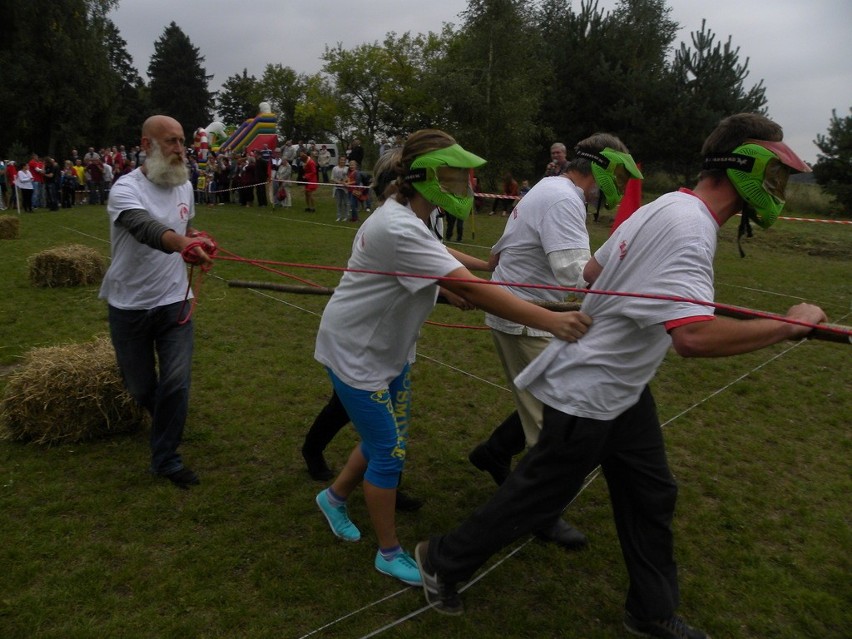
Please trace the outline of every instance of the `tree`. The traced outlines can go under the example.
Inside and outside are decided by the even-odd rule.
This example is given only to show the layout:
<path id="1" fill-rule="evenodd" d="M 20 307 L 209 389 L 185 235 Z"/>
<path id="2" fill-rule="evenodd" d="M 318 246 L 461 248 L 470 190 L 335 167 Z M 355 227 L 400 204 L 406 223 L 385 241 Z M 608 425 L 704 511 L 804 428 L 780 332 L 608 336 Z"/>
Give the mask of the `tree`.
<path id="1" fill-rule="evenodd" d="M 0 149 L 6 149 L 15 141 L 34 151 L 64 158 L 72 146 L 93 141 L 91 122 L 107 109 L 114 92 L 113 75 L 104 46 L 104 37 L 107 11 L 116 4 L 116 0 L 82 0 L 72 3 L 35 0 L 6 6 L 0 24 L 0 67 L 3 71 L 3 89 L 0 93 Z M 104 131 L 95 130 L 99 140 Z"/>
<path id="2" fill-rule="evenodd" d="M 490 160 L 480 173 L 486 183 L 495 184 L 499 175 L 510 168 L 520 175 L 530 174 L 539 128 L 536 118 L 542 100 L 549 61 L 541 55 L 542 47 L 541 38 L 530 17 L 533 13 L 532 3 L 527 0 L 470 0 L 467 10 L 462 13 L 463 24 L 446 45 L 446 54 L 436 65 L 435 92 L 446 105 L 450 129 L 463 145 Z"/>
<path id="3" fill-rule="evenodd" d="M 103 113 L 96 116 L 92 125 L 98 129 L 92 132 L 89 139 L 102 145 L 129 144 L 133 141 L 138 140 L 142 122 L 150 111 L 147 99 L 148 95 L 145 85 L 137 70 L 133 65 L 133 60 L 127 49 L 127 44 L 114 24 L 109 20 L 104 20 L 103 41 L 112 75 L 108 94 L 109 102 L 105 106 Z"/>
<path id="4" fill-rule="evenodd" d="M 706 25 L 706 21 L 702 20 L 701 30 L 691 34 L 692 48 L 682 43 L 674 58 L 671 68 L 674 92 L 672 99 L 676 107 L 670 114 L 670 130 L 677 131 L 677 136 L 672 136 L 673 145 L 666 149 L 669 169 L 684 174 L 696 171 L 700 163 L 699 151 L 706 136 L 723 117 L 742 112 L 756 112 L 765 113 L 766 98 L 762 80 L 747 90 L 744 84 L 749 74 L 747 57 L 741 64 L 739 57 L 740 49 L 733 46 L 730 35 L 724 44 L 715 40 L 716 36 Z"/>
<path id="5" fill-rule="evenodd" d="M 435 63 L 443 49 L 444 38 L 435 34 L 411 36 L 408 32 L 398 37 L 395 32 L 389 32 L 382 43 L 365 44 L 347 51 L 340 44 L 334 49 L 326 48 L 324 72 L 329 75 L 334 85 L 314 84 L 314 88 L 326 86 L 336 92 L 335 96 L 325 94 L 325 105 L 329 114 L 332 101 L 336 104 L 335 127 L 341 140 L 359 137 L 368 141 L 376 141 L 379 137 L 402 136 L 416 129 L 439 125 L 446 122 L 444 115 L 448 110 L 442 89 L 434 80 L 440 71 L 436 70 Z M 372 163 L 377 153 L 375 145 L 365 143 L 366 163 Z M 314 107 L 300 107 L 301 118 Z"/>
<path id="6" fill-rule="evenodd" d="M 348 112 L 341 115 L 340 125 L 342 129 L 361 136 L 366 140 L 373 140 L 380 128 L 381 120 L 383 94 L 389 81 L 385 72 L 389 66 L 389 59 L 386 50 L 376 42 L 360 45 L 351 50 L 344 50 L 341 42 L 334 48 L 326 47 L 322 57 L 325 62 L 322 70 L 332 77 L 339 95 L 349 106 Z"/>
<path id="7" fill-rule="evenodd" d="M 298 137 L 296 129 L 296 107 L 304 101 L 307 81 L 306 77 L 289 67 L 278 64 L 268 64 L 260 81 L 261 89 L 265 99 L 270 101 L 274 112 L 278 115 L 278 129 L 287 137 L 294 139 Z"/>
<path id="8" fill-rule="evenodd" d="M 815 143 L 821 152 L 813 169 L 816 180 L 827 192 L 835 197 L 847 214 L 852 214 L 852 108 L 850 108 L 850 115 L 844 118 L 837 117 L 836 110 L 832 110 L 832 115 L 827 135 L 818 134 Z"/>
<path id="9" fill-rule="evenodd" d="M 241 124 L 247 119 L 257 115 L 260 102 L 264 101 L 264 95 L 262 86 L 255 76 L 249 76 L 245 67 L 242 74 L 230 76 L 222 85 L 222 89 L 217 96 L 216 109 L 218 115 L 225 124 L 236 126 Z"/>
<path id="10" fill-rule="evenodd" d="M 290 130 L 294 139 L 311 140 L 318 140 L 338 139 L 342 138 L 342 131 L 340 127 L 340 115 L 346 112 L 346 107 L 328 79 L 319 74 L 314 74 L 303 79 L 303 98 L 296 104 Z"/>
<path id="11" fill-rule="evenodd" d="M 668 54 L 677 32 L 677 27 L 664 0 L 621 0 L 612 12 L 606 13 L 599 9 L 597 1 L 584 0 L 575 14 L 565 0 L 550 0 L 541 6 L 537 18 L 545 48 L 544 53 L 551 61 L 552 74 L 541 112 L 542 130 L 552 137 L 540 141 L 539 161 L 543 164 L 549 159 L 547 155 L 551 141 L 561 141 L 569 147 L 596 131 L 607 131 L 620 136 L 638 159 L 646 160 L 657 152 L 660 131 L 666 132 L 665 122 L 670 91 L 664 87 Z"/>
<path id="12" fill-rule="evenodd" d="M 154 45 L 154 53 L 151 58 L 148 70 L 150 81 L 150 96 L 152 109 L 157 112 L 169 115 L 181 122 L 188 139 L 198 127 L 206 127 L 211 119 L 211 110 L 214 103 L 215 94 L 208 91 L 209 80 L 214 76 L 208 76 L 203 66 L 204 57 L 199 55 L 199 49 L 193 46 L 188 36 L 172 21 Z"/>

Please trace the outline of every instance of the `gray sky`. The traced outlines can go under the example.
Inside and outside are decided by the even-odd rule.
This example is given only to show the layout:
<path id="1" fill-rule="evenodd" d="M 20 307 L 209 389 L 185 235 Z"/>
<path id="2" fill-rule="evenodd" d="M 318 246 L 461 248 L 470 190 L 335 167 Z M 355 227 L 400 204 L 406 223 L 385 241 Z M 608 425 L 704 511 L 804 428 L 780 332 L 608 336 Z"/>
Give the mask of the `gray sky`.
<path id="1" fill-rule="evenodd" d="M 123 0 L 110 16 L 126 41 L 135 66 L 145 79 L 154 43 L 173 20 L 199 49 L 207 72 L 213 75 L 210 90 L 218 90 L 222 82 L 246 68 L 249 74 L 261 78 L 266 63 L 286 65 L 301 73 L 320 72 L 325 45 L 351 48 L 366 42 L 381 41 L 387 33 L 440 31 L 444 22 L 460 24 L 459 13 L 467 8 L 467 0 L 383 0 L 295 2 L 288 0 L 143 0 Z M 826 134 L 833 108 L 844 118 L 852 105 L 852 0 L 668 0 L 673 19 L 682 27 L 675 42 L 689 41 L 690 33 L 700 29 L 702 17 L 721 42 L 732 36 L 732 44 L 740 48 L 740 61 L 749 60 L 746 88 L 764 80 L 770 116 L 785 127 L 785 140 L 806 160 L 815 162 L 818 150 L 812 142 L 817 134 Z M 616 0 L 601 0 L 599 6 L 608 10 L 616 5 Z M 578 11 L 579 0 L 571 4 Z"/>

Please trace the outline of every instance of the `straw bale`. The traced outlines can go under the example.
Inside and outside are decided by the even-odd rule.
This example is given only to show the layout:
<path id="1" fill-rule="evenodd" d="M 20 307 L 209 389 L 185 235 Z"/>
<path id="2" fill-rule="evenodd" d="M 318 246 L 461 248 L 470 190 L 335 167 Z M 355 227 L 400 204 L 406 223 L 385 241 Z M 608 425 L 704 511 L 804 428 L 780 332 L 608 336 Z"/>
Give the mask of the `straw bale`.
<path id="1" fill-rule="evenodd" d="M 108 338 L 101 336 L 90 343 L 32 349 L 25 357 L 23 364 L 15 369 L 9 377 L 0 409 L 0 438 L 6 439 L 30 441 L 40 444 L 53 444 L 77 442 L 119 433 L 132 432 L 142 427 L 146 420 L 145 413 L 125 390 L 118 369 L 113 348 Z"/>
<path id="2" fill-rule="evenodd" d="M 17 239 L 19 236 L 19 232 L 20 222 L 18 216 L 6 215 L 0 215 L 0 239 Z"/>
<path id="3" fill-rule="evenodd" d="M 100 283 L 106 270 L 106 260 L 99 252 L 88 246 L 76 244 L 51 248 L 33 255 L 28 258 L 30 280 L 33 285 L 43 287 L 62 287 L 95 284 Z"/>

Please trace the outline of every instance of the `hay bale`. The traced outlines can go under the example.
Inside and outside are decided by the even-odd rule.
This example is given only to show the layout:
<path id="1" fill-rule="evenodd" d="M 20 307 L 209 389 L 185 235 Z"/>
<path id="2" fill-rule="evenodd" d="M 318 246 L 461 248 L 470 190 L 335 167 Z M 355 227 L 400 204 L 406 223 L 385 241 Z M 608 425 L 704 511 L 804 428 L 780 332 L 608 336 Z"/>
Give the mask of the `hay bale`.
<path id="1" fill-rule="evenodd" d="M 119 433 L 136 431 L 146 422 L 145 413 L 125 390 L 118 369 L 113 348 L 108 338 L 100 337 L 89 343 L 32 349 L 26 356 L 23 364 L 10 375 L 0 407 L 0 423 L 3 429 L 0 435 L 3 439 L 22 440 L 43 444 L 51 444 L 77 442 Z"/>
<path id="2" fill-rule="evenodd" d="M 43 287 L 62 287 L 93 284 L 100 283 L 106 270 L 106 260 L 97 250 L 84 245 L 73 244 L 64 246 L 51 248 L 33 255 L 28 258 L 30 280 L 33 285 Z"/>
<path id="3" fill-rule="evenodd" d="M 18 216 L 6 215 L 0 215 L 0 239 L 17 239 L 19 236 L 19 232 L 20 222 Z"/>

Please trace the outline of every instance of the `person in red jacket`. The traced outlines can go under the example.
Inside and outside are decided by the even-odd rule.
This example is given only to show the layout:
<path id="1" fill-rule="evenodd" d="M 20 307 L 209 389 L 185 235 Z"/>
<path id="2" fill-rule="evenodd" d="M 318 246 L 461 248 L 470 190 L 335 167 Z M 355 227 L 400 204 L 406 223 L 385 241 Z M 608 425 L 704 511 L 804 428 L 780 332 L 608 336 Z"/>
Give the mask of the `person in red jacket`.
<path id="1" fill-rule="evenodd" d="M 315 212 L 314 192 L 318 189 L 318 172 L 316 163 L 310 155 L 310 154 L 303 150 L 299 153 L 303 164 L 303 180 L 308 184 L 305 184 L 305 196 L 306 206 L 305 211 L 310 212 Z"/>

